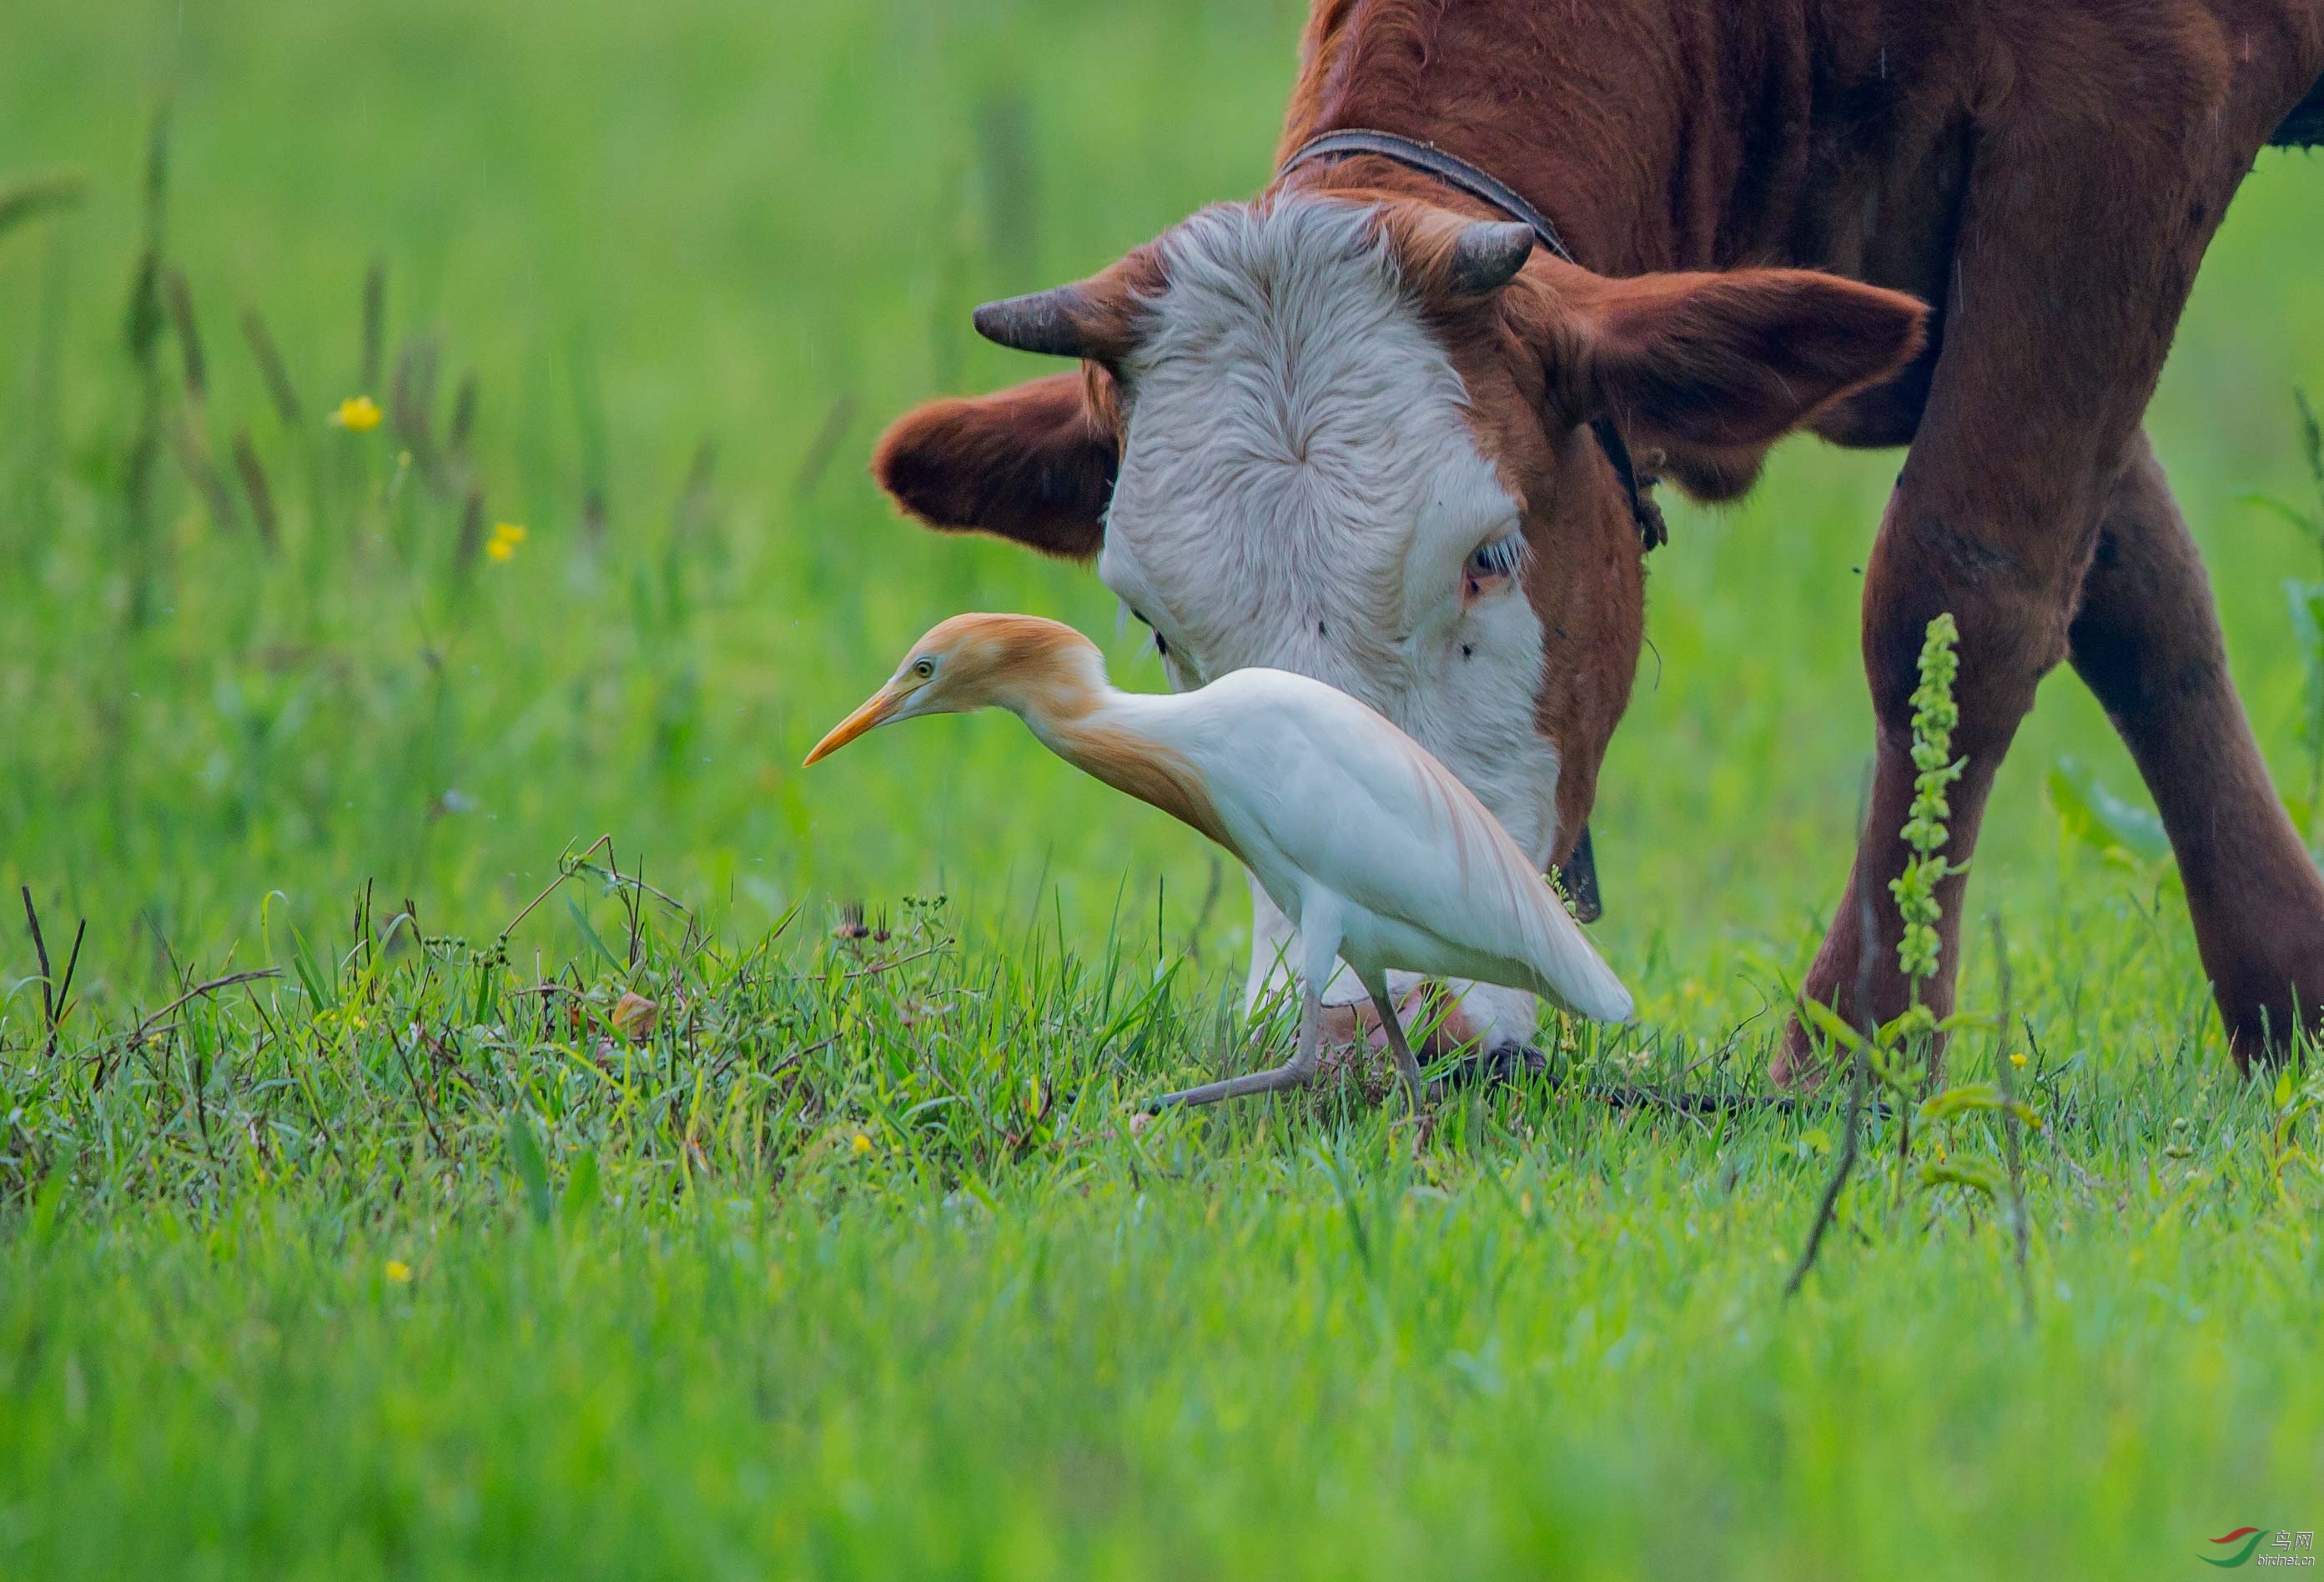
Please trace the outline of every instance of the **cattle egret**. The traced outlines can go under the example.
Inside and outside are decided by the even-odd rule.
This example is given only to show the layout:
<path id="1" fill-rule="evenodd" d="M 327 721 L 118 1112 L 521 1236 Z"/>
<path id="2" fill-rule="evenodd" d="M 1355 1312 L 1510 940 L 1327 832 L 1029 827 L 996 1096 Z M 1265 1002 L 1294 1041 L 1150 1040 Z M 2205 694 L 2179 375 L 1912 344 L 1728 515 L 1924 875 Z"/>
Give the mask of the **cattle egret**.
<path id="1" fill-rule="evenodd" d="M 1304 1001 L 1299 1048 L 1286 1064 L 1162 1097 L 1154 1105 L 1200 1104 L 1305 1084 L 1319 1062 L 1320 991 L 1343 960 L 1370 995 L 1416 1108 L 1423 1100 L 1422 1075 L 1387 989 L 1391 968 L 1526 989 L 1586 1017 L 1618 1022 L 1630 1016 L 1633 1000 L 1517 843 L 1461 782 L 1403 731 L 1356 699 L 1309 677 L 1262 667 L 1231 671 L 1194 692 L 1131 694 L 1111 686 L 1098 648 L 1076 630 L 1055 621 L 1013 614 L 963 614 L 937 625 L 917 643 L 888 683 L 813 748 L 809 766 L 877 726 L 920 715 L 1001 707 L 1019 714 L 1042 742 L 1075 767 L 1191 825 L 1240 859 L 1299 931 Z"/>

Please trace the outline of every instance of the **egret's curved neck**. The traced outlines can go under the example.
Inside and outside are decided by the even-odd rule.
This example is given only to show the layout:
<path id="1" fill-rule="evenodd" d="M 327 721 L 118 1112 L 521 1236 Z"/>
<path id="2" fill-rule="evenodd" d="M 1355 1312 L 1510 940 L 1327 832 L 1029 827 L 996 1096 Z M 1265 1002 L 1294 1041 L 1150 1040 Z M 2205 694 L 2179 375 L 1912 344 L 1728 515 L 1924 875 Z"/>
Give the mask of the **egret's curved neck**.
<path id="1" fill-rule="evenodd" d="M 987 685 L 991 703 L 1018 714 L 1050 748 L 1071 759 L 1057 733 L 1070 731 L 1074 723 L 1105 709 L 1111 698 L 1120 695 L 1109 682 L 1100 652 L 1084 639 L 1010 657 L 1003 669 Z"/>
<path id="2" fill-rule="evenodd" d="M 1193 762 L 1157 728 L 1186 699 L 1126 694 L 1111 685 L 1094 647 L 1056 653 L 1037 672 L 1023 675 L 996 702 L 1018 713 L 1038 738 L 1059 757 L 1111 786 L 1159 808 L 1240 856 L 1220 819 L 1204 778 Z"/>

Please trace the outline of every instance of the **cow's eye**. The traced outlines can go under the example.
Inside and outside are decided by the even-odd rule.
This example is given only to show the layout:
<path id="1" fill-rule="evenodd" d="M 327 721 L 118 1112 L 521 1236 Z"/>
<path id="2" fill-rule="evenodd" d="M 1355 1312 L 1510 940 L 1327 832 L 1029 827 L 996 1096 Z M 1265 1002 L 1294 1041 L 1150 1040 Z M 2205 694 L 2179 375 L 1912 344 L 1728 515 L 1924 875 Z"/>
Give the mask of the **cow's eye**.
<path id="1" fill-rule="evenodd" d="M 1521 538 L 1512 535 L 1490 540 L 1476 548 L 1469 557 L 1466 569 L 1470 577 L 1480 580 L 1512 576 L 1515 573 L 1524 555 L 1524 542 Z"/>

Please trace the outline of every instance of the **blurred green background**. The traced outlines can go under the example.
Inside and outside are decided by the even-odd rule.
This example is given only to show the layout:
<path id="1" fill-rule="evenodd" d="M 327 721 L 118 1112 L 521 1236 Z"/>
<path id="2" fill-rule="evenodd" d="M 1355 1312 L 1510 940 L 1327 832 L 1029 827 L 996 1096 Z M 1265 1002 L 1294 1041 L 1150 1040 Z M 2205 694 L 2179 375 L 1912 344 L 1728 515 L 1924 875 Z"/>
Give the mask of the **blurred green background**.
<path id="1" fill-rule="evenodd" d="M 18 0 L 0 7 L 0 185 L 78 170 L 81 202 L 0 233 L 0 1573 L 32 1575 L 1690 1575 L 1756 1577 L 2192 1574 L 2212 1535 L 2255 1522 L 2313 1530 L 2319 1478 L 2316 1078 L 2237 1081 L 2129 763 L 2070 675 L 2052 679 L 2000 781 L 1973 883 L 1963 1004 L 2000 1005 L 1986 913 L 2002 920 L 2024 1036 L 1956 1043 L 1962 1087 L 2029 1052 L 2024 1283 L 1997 1201 L 1959 1173 L 2002 1153 L 1990 1112 L 1878 1130 L 1801 1299 L 1780 1295 L 1845 1132 L 1831 1108 L 1696 1115 L 1608 1106 L 1606 1082 L 1729 1087 L 1757 1073 L 1843 877 L 1870 732 L 1856 639 L 1860 566 L 1898 458 L 1788 445 L 1740 510 L 1670 508 L 1674 541 L 1651 561 L 1650 653 L 1600 786 L 1601 946 L 1640 997 L 1642 1026 L 1566 1039 L 1563 1081 L 1458 1096 L 1417 1128 L 1348 1080 L 1286 1103 L 1131 1126 L 1130 1103 L 1261 1052 L 1232 1014 L 1248 902 L 1195 836 L 1074 775 L 1005 719 L 942 719 L 881 736 L 806 775 L 799 757 L 938 618 L 975 606 L 1062 616 L 1105 641 L 1127 685 L 1164 685 L 1092 575 L 900 521 L 862 472 L 878 428 L 913 401 L 1044 371 L 972 336 L 973 304 L 1077 274 L 1266 176 L 1302 9 L 1289 0 L 860 0 L 852 4 Z M 2157 443 L 2212 563 L 2235 668 L 2282 786 L 2307 797 L 2303 645 L 2283 593 L 2317 552 L 2252 495 L 2309 501 L 2291 390 L 2324 377 L 2324 166 L 2264 154 L 2208 262 L 2153 415 Z M 574 850 L 603 834 L 711 930 L 651 905 L 622 961 L 620 902 L 575 882 L 496 954 L 379 930 L 408 897 L 427 932 L 490 942 Z M 33 892 L 55 955 L 89 921 L 62 1028 L 46 1027 L 15 887 Z M 820 936 L 849 901 L 899 922 L 886 946 Z M 265 963 L 282 975 L 167 1007 L 197 975 Z M 281 348 L 288 401 L 263 378 L 246 314 Z M 365 278 L 385 283 L 375 369 L 365 371 Z M 167 104 L 158 252 L 146 175 Z M 620 1022 L 623 991 L 659 998 L 658 1031 Z M 368 432 L 327 420 L 359 395 L 389 412 Z"/>
<path id="2" fill-rule="evenodd" d="M 973 336 L 973 303 L 1091 270 L 1204 204 L 1263 183 L 1303 9 L 1292 1 L 613 6 L 437 0 L 384 7 L 251 0 L 14 6 L 0 30 L 0 179 L 75 167 L 89 182 L 79 208 L 0 236 L 0 879 L 91 925 L 85 981 L 99 998 L 134 991 L 171 952 L 208 961 L 253 945 L 268 894 L 302 920 L 343 918 L 364 883 L 415 901 L 430 929 L 488 936 L 573 842 L 606 832 L 656 879 L 746 934 L 789 906 L 949 891 L 986 928 L 1040 915 L 1095 932 L 1119 913 L 1237 965 L 1249 918 L 1238 876 L 1205 917 L 1211 860 L 1196 838 L 1083 780 L 994 718 L 927 723 L 801 775 L 801 751 L 936 618 L 976 606 L 1059 615 L 1106 640 L 1126 685 L 1162 685 L 1093 576 L 989 543 L 935 538 L 896 517 L 862 471 L 878 428 L 915 400 L 1039 372 Z M 1594 821 L 1609 907 L 1600 939 L 1660 1023 L 1720 1033 L 1803 966 L 1843 874 L 1869 731 L 1855 645 L 1858 570 L 1896 461 L 1794 442 L 1741 510 L 1673 509 L 1674 543 L 1652 561 L 1650 652 Z M 2303 493 L 2289 391 L 2324 373 L 2324 171 L 2302 155 L 2265 154 L 2209 261 L 2153 415 L 2158 444 L 2211 558 L 2237 676 L 2284 783 L 2298 790 L 2301 665 L 2280 587 L 2310 556 L 2293 532 L 2239 498 Z M 2101 979 L 2170 1021 L 2201 985 L 2162 869 L 2065 849 L 2043 787 L 2065 755 L 2134 801 L 2136 779 L 2089 698 L 2061 672 L 2003 776 L 1972 895 L 2030 938 L 2053 935 L 2059 982 Z M 164 335 L 150 549 L 123 504 L 142 391 L 125 341 L 150 125 L 168 104 L 165 259 L 188 282 L 207 356 L 206 439 L 234 510 L 222 527 L 180 462 L 180 349 Z M 438 372 L 410 401 L 441 447 L 462 379 L 475 378 L 474 432 L 439 493 L 397 423 L 355 435 L 323 421 L 342 399 L 391 390 L 411 346 Z M 280 505 L 281 547 L 261 546 L 228 453 L 244 427 Z M 300 421 L 275 415 L 238 321 L 257 308 L 285 352 Z M 468 483 L 485 520 L 529 529 L 512 559 L 456 566 Z M 386 270 L 382 389 L 360 390 L 362 281 L 374 259 Z M 13 928 L 0 958 L 30 968 Z"/>

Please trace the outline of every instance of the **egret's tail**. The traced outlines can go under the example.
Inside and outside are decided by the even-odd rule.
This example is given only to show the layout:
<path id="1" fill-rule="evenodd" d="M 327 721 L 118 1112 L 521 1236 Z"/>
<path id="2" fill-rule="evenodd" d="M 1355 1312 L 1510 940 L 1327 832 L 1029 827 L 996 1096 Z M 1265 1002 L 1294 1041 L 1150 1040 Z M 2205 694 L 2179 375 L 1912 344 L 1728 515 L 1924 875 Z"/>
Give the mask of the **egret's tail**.
<path id="1" fill-rule="evenodd" d="M 1542 886 L 1541 932 L 1534 952 L 1538 991 L 1568 1011 L 1599 1021 L 1623 1022 L 1630 1019 L 1635 1007 L 1632 997 L 1549 887 Z"/>

